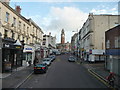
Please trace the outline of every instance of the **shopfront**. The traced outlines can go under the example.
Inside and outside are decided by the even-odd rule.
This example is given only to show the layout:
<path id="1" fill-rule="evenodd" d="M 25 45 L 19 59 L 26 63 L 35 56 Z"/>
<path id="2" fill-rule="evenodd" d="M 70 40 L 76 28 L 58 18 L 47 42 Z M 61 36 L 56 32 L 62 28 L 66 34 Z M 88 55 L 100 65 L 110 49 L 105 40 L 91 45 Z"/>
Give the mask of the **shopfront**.
<path id="1" fill-rule="evenodd" d="M 15 41 L 9 40 L 3 40 L 2 56 L 2 72 L 9 71 L 20 66 L 22 66 L 22 46 L 20 45 L 14 45 Z"/>
<path id="2" fill-rule="evenodd" d="M 30 60 L 32 65 L 33 63 L 33 62 L 35 55 L 35 48 L 33 46 L 25 45 L 24 47 L 23 54 L 24 58 L 23 59 L 23 66 L 28 66 L 29 65 L 28 63 Z"/>

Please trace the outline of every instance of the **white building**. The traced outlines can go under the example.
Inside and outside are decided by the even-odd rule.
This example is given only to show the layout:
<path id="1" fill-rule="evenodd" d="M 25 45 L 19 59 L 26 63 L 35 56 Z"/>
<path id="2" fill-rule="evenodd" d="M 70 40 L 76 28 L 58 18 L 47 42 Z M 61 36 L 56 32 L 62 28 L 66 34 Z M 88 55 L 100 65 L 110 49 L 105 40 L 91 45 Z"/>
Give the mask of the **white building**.
<path id="1" fill-rule="evenodd" d="M 84 54 L 84 58 L 86 61 L 89 57 L 89 53 L 90 51 L 95 49 L 98 50 L 105 50 L 105 31 L 110 30 L 108 29 L 112 28 L 118 24 L 118 15 L 93 15 L 92 13 L 90 14 L 89 14 L 88 18 L 84 24 L 83 25 L 79 32 L 80 32 L 79 35 L 80 33 L 79 37 L 80 35 L 80 41 L 79 39 L 81 50 L 80 48 L 81 52 L 81 56 L 82 55 Z"/>
<path id="2" fill-rule="evenodd" d="M 51 33 L 48 34 L 50 35 L 43 35 L 43 44 L 42 45 L 45 49 L 44 53 L 45 51 L 44 56 L 45 58 L 47 55 L 52 53 L 52 50 L 56 48 L 56 35 L 55 37 L 51 36 Z"/>

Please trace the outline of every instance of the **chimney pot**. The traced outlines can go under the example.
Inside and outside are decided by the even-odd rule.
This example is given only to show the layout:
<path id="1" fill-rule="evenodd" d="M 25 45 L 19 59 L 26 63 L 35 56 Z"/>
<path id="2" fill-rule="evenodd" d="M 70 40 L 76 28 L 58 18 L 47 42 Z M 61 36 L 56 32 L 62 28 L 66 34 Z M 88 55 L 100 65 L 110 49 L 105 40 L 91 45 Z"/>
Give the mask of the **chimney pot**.
<path id="1" fill-rule="evenodd" d="M 16 6 L 16 9 L 15 9 L 17 13 L 21 14 L 19 13 L 21 13 L 21 9 L 20 6 Z"/>

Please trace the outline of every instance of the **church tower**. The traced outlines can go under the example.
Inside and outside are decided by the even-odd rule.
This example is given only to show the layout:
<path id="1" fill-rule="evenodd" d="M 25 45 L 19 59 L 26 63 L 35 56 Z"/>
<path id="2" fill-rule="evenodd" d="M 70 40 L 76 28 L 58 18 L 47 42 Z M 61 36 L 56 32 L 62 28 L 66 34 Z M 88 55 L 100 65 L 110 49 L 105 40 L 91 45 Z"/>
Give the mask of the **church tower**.
<path id="1" fill-rule="evenodd" d="M 64 44 L 65 42 L 65 36 L 64 29 L 62 29 L 61 34 L 61 44 Z"/>

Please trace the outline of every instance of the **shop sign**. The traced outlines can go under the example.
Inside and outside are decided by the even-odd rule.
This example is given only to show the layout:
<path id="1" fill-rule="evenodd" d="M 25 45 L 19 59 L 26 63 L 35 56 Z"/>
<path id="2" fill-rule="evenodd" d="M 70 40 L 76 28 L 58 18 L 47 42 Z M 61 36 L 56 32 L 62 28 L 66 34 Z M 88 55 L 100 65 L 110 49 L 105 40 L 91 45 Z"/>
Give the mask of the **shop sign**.
<path id="1" fill-rule="evenodd" d="M 16 46 L 16 49 L 20 49 L 21 47 L 20 46 Z"/>
<path id="2" fill-rule="evenodd" d="M 25 50 L 32 50 L 32 48 L 25 48 Z"/>
<path id="3" fill-rule="evenodd" d="M 92 54 L 92 49 L 91 50 L 90 48 L 89 53 Z"/>

